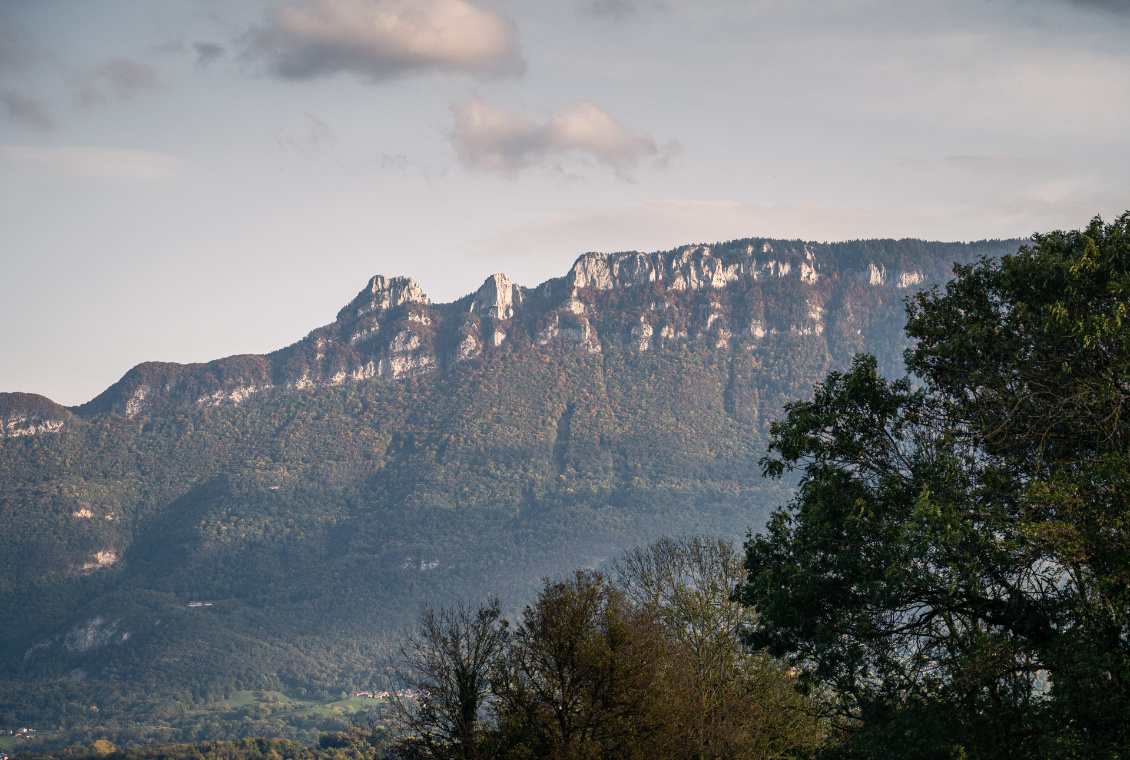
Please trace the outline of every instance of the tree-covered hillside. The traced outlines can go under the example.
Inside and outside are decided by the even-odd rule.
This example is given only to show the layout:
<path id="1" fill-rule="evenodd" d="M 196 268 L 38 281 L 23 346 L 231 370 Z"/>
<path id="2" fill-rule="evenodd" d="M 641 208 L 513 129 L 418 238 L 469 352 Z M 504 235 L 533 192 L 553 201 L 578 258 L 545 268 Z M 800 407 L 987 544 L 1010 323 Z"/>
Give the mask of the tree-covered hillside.
<path id="1" fill-rule="evenodd" d="M 0 728 L 31 726 L 60 742 L 89 738 L 183 740 L 265 734 L 308 740 L 311 730 L 345 720 L 328 705 L 369 686 L 396 634 L 413 620 L 421 605 L 499 593 L 511 611 L 529 599 L 542 577 L 604 562 L 624 548 L 662 533 L 701 532 L 738 538 L 789 497 L 789 484 L 761 480 L 758 467 L 770 421 L 832 369 L 845 368 L 856 351 L 872 351 L 888 374 L 900 365 L 905 296 L 945 277 L 953 263 L 1016 251 L 1018 240 L 964 245 L 898 241 L 815 244 L 758 239 L 651 254 L 586 254 L 566 276 L 527 290 L 495 275 L 476 293 L 452 304 L 432 305 L 412 280 L 376 278 L 329 324 L 293 346 L 263 357 L 234 357 L 203 365 L 142 364 L 89 404 L 68 410 L 26 393 L 0 396 Z M 302 708 L 233 706 L 250 689 L 311 703 Z"/>

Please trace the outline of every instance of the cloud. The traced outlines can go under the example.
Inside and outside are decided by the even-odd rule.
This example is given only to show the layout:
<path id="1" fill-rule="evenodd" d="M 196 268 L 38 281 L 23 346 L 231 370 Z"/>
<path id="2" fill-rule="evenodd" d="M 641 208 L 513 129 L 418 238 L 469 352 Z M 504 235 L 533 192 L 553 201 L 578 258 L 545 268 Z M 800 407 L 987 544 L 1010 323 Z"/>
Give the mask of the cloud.
<path id="1" fill-rule="evenodd" d="M 1122 15 L 1130 15 L 1130 0 L 1068 0 L 1074 5 Z"/>
<path id="2" fill-rule="evenodd" d="M 38 99 L 15 92 L 7 91 L 0 94 L 0 102 L 2 102 L 6 112 L 11 119 L 41 132 L 47 132 L 54 128 L 54 123 Z"/>
<path id="3" fill-rule="evenodd" d="M 183 37 L 174 37 L 166 38 L 163 42 L 149 46 L 145 49 L 148 53 L 160 55 L 179 55 L 183 54 L 187 51 L 187 47 Z"/>
<path id="4" fill-rule="evenodd" d="M 658 7 L 664 5 L 660 0 L 577 0 L 577 7 L 580 11 L 603 16 L 622 17 L 636 12 L 646 7 Z"/>
<path id="5" fill-rule="evenodd" d="M 139 92 L 157 87 L 158 82 L 157 75 L 150 66 L 127 58 L 114 58 L 92 69 L 83 71 L 72 71 L 70 76 L 75 92 L 75 98 L 79 105 L 87 106 L 104 104 L 112 98 L 122 101 L 130 101 Z"/>
<path id="6" fill-rule="evenodd" d="M 295 153 L 305 158 L 310 158 L 319 153 L 327 147 L 337 142 L 334 132 L 327 124 L 306 112 L 302 126 L 295 130 L 280 129 L 275 132 L 273 136 L 276 143 L 281 151 Z"/>
<path id="7" fill-rule="evenodd" d="M 591 103 L 580 101 L 552 115 L 543 124 L 523 115 L 509 113 L 476 95 L 470 100 L 453 106 L 455 120 L 453 139 L 459 157 L 466 166 L 509 174 L 531 166 L 550 164 L 571 156 L 589 159 L 611 168 L 620 176 L 628 176 L 642 160 L 650 159 L 657 165 L 664 165 L 680 147 L 673 141 L 660 146 L 654 138 L 633 131 Z"/>
<path id="8" fill-rule="evenodd" d="M 225 53 L 225 48 L 221 45 L 215 43 L 203 42 L 195 42 L 192 46 L 197 55 L 196 66 L 203 68 L 207 68 L 210 64 L 223 57 Z"/>
<path id="9" fill-rule="evenodd" d="M 182 165 L 182 161 L 170 156 L 148 151 L 106 148 L 89 146 L 66 146 L 44 147 L 7 145 L 0 147 L 0 163 L 40 175 L 71 177 L 91 177 L 132 180 L 151 180 L 172 176 Z"/>
<path id="10" fill-rule="evenodd" d="M 478 8 L 462 0 L 308 0 L 302 4 L 283 6 L 272 13 L 264 27 L 252 31 L 248 55 L 264 58 L 273 74 L 288 79 L 305 79 L 347 71 L 380 80 L 412 71 L 455 71 L 494 75 L 520 73 L 524 67 L 512 22 L 491 11 Z"/>
<path id="11" fill-rule="evenodd" d="M 31 36 L 27 29 L 16 24 L 8 23 L 6 19 L 0 18 L 0 74 L 22 71 L 30 69 L 50 58 L 42 50 L 31 43 Z"/>
<path id="12" fill-rule="evenodd" d="M 943 159 L 946 164 L 952 167 L 983 174 L 1003 174 L 1019 176 L 1027 176 L 1051 174 L 1065 171 L 1067 166 L 1063 161 L 1051 157 L 1039 156 L 996 155 L 951 155 Z"/>

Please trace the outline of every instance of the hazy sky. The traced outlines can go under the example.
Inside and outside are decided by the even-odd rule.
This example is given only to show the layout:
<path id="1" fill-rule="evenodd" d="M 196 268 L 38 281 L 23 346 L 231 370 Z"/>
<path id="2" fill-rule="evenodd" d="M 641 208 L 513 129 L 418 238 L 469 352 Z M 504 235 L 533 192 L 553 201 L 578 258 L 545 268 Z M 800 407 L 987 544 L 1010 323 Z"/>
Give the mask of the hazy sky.
<path id="1" fill-rule="evenodd" d="M 0 391 L 36 391 L 68 405 L 87 401 L 141 360 L 198 361 L 283 347 L 330 320 L 373 274 L 411 275 L 436 302 L 459 298 L 498 270 L 529 286 L 560 273 L 587 250 L 651 250 L 751 236 L 835 240 L 878 236 L 968 240 L 1084 225 L 1096 213 L 1109 219 L 1130 207 L 1130 0 L 465 0 L 0 0 Z"/>

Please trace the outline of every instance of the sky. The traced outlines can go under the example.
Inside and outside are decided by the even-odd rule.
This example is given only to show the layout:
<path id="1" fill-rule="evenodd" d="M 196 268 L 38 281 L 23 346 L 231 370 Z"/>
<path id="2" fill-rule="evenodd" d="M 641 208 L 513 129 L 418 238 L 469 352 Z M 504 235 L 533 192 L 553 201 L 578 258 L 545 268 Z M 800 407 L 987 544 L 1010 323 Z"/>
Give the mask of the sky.
<path id="1" fill-rule="evenodd" d="M 348 0 L 0 0 L 0 391 L 38 392 L 66 405 L 85 403 L 141 361 L 195 362 L 282 348 L 325 323 L 375 274 L 413 276 L 436 303 L 458 299 L 498 271 L 529 287 L 562 273 L 585 251 L 656 250 L 756 236 L 828 241 L 875 237 L 975 240 L 1081 227 L 1096 214 L 1110 220 L 1130 208 L 1130 0 Z"/>

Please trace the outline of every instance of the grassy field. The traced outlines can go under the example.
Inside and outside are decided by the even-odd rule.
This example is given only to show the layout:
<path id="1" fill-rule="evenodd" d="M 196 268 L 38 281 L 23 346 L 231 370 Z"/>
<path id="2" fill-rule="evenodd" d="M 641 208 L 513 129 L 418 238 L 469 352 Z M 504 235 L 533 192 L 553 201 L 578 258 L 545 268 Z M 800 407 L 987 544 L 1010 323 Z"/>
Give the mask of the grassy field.
<path id="1" fill-rule="evenodd" d="M 43 741 L 50 738 L 51 735 L 41 736 L 38 731 L 30 741 L 21 737 L 11 736 L 10 735 L 0 736 L 0 753 L 11 755 L 26 751 L 26 750 L 39 747 Z"/>
<path id="2" fill-rule="evenodd" d="M 289 695 L 280 691 L 258 690 L 244 690 L 231 693 L 224 699 L 202 705 L 182 715 L 181 723 L 213 727 L 219 725 L 227 726 L 232 738 L 239 736 L 285 736 L 307 744 L 316 743 L 320 730 L 340 730 L 355 722 L 363 722 L 366 713 L 374 709 L 378 714 L 387 701 L 360 696 L 349 696 L 326 700 Z M 37 730 L 32 739 L 12 736 L 0 736 L 0 753 L 12 755 L 27 751 L 41 751 L 60 748 L 75 741 L 75 737 L 46 730 Z M 143 725 L 139 723 L 136 728 L 151 731 L 155 738 L 168 731 L 169 725 Z M 153 741 L 136 735 L 128 744 L 147 743 Z M 78 743 L 87 743 L 103 733 L 96 732 Z"/>
<path id="3" fill-rule="evenodd" d="M 204 708 L 203 712 L 241 712 L 251 717 L 261 719 L 270 717 L 275 719 L 294 718 L 306 718 L 317 721 L 327 718 L 334 717 L 348 721 L 358 715 L 387 704 L 387 700 L 374 699 L 364 696 L 355 696 L 324 701 L 288 695 L 280 691 L 245 690 L 232 693 L 229 697 Z"/>

